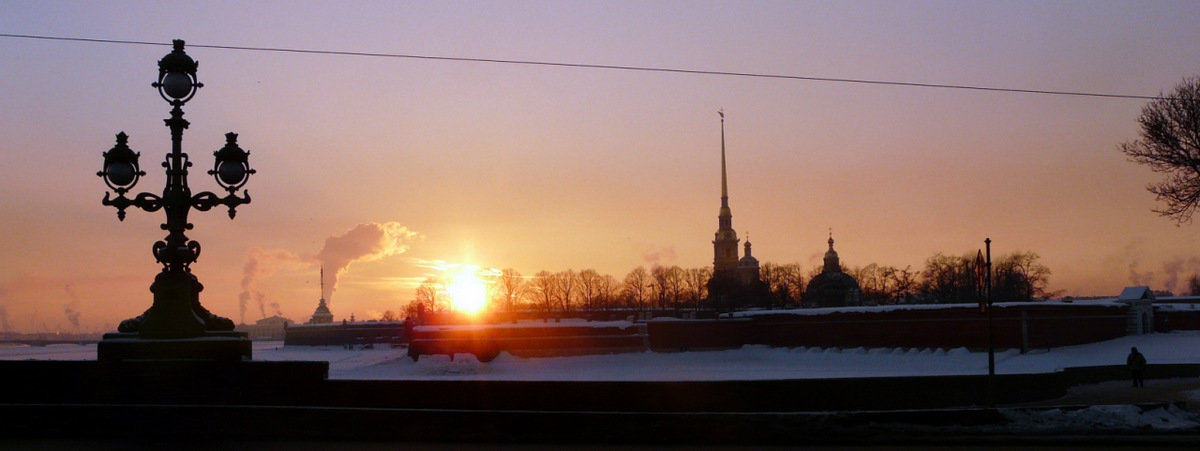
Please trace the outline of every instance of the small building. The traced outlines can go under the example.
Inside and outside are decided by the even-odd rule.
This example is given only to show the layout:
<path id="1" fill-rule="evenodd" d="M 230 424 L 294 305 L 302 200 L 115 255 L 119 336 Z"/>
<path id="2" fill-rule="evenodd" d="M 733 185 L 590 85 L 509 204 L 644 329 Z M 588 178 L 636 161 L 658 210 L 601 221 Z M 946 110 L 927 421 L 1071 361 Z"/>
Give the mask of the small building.
<path id="1" fill-rule="evenodd" d="M 1155 300 L 1155 296 L 1152 290 L 1147 286 L 1131 286 L 1123 289 L 1116 301 L 1129 305 L 1127 328 L 1127 334 L 1134 335 L 1153 333 L 1155 324 L 1153 304 Z"/>
<path id="2" fill-rule="evenodd" d="M 333 316 L 327 305 L 326 299 L 321 298 L 318 305 L 307 324 L 328 324 L 333 322 Z"/>
<path id="3" fill-rule="evenodd" d="M 251 340 L 283 340 L 288 326 L 295 323 L 291 320 L 278 315 L 275 315 L 270 317 L 261 319 L 252 325 L 248 324 L 240 324 L 234 329 L 246 333 Z"/>

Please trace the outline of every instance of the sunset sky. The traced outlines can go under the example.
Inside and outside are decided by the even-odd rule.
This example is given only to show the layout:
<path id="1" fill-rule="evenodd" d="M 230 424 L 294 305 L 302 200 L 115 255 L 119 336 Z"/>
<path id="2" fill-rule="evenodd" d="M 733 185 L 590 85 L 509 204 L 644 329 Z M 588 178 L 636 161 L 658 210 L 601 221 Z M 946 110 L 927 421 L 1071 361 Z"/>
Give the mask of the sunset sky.
<path id="1" fill-rule="evenodd" d="M 990 236 L 994 254 L 1035 251 L 1052 271 L 1051 289 L 1067 295 L 1114 295 L 1131 283 L 1181 291 L 1189 275 L 1200 271 L 1200 226 L 1160 218 L 1145 185 L 1158 176 L 1126 160 L 1117 146 L 1136 137 L 1143 100 L 992 92 L 745 77 L 205 48 L 200 45 L 278 48 L 630 66 L 1155 96 L 1200 73 L 1200 5 L 1193 1 L 855 1 L 241 2 L 0 1 L 0 33 L 156 42 L 162 46 L 0 38 L 0 154 L 6 174 L 0 181 L 0 329 L 20 331 L 105 331 L 150 307 L 149 285 L 159 269 L 150 246 L 164 237 L 162 212 L 131 211 L 124 222 L 100 202 L 107 188 L 96 173 L 117 132 L 125 131 L 147 174 L 133 192 L 163 190 L 162 159 L 169 149 L 168 106 L 150 86 L 172 39 L 186 39 L 205 87 L 183 108 L 191 124 L 182 142 L 194 163 L 190 180 L 194 192 L 219 189 L 205 173 L 228 131 L 236 131 L 257 172 L 246 185 L 253 200 L 230 222 L 223 209 L 192 213 L 190 236 L 204 247 L 192 270 L 206 287 L 200 300 L 213 312 L 247 323 L 275 313 L 304 322 L 320 298 L 318 260 L 346 263 L 329 305 L 336 318 L 370 318 L 412 300 L 415 281 L 459 264 L 533 272 L 592 269 L 620 278 L 639 265 L 709 266 L 719 205 L 720 108 L 725 111 L 733 228 L 749 236 L 760 261 L 818 266 L 831 227 L 844 265 L 921 266 L 931 254 L 974 252 Z M 391 238 L 381 247 L 354 249 L 355 239 L 383 232 Z M 239 294 L 251 293 L 243 314 Z"/>

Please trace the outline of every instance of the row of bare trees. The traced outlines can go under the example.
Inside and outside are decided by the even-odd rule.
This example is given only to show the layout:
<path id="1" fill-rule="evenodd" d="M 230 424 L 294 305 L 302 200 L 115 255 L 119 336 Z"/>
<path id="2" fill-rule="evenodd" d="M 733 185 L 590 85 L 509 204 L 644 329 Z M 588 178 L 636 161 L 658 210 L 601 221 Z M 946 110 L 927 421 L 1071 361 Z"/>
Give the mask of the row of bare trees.
<path id="1" fill-rule="evenodd" d="M 925 303 L 954 302 L 971 299 L 979 299 L 983 291 L 977 272 L 976 254 L 968 253 L 961 256 L 949 256 L 938 253 L 928 259 L 918 284 L 920 300 Z M 1046 298 L 1055 294 L 1048 291 L 1048 280 L 1051 273 L 1050 269 L 1040 262 L 1040 257 L 1034 252 L 1020 251 L 1002 256 L 992 262 L 992 299 L 996 301 L 1025 301 Z"/>
<path id="2" fill-rule="evenodd" d="M 710 268 L 689 268 L 656 266 L 648 270 L 640 265 L 619 281 L 612 275 L 603 275 L 592 269 L 579 271 L 569 270 L 559 272 L 541 271 L 526 279 L 513 269 L 505 269 L 501 274 L 495 299 L 501 301 L 503 306 L 509 309 L 535 309 L 547 312 L 557 311 L 568 312 L 580 310 L 589 311 L 620 309 L 630 309 L 634 310 L 700 308 L 707 295 L 706 284 L 712 273 Z"/>
<path id="3" fill-rule="evenodd" d="M 712 275 L 712 267 L 686 268 L 675 266 L 638 266 L 620 279 L 591 269 L 553 272 L 543 270 L 527 277 L 511 267 L 490 280 L 489 308 L 494 311 L 540 311 L 546 313 L 590 312 L 619 309 L 634 310 L 685 310 L 709 308 L 707 284 Z M 975 255 L 968 253 L 958 257 L 937 253 L 926 260 L 924 269 L 900 268 L 872 263 L 861 267 L 842 268 L 859 282 L 864 302 L 869 305 L 882 305 L 898 303 L 946 303 L 978 300 L 981 292 L 975 269 Z M 993 263 L 993 298 L 998 301 L 1033 300 L 1048 297 L 1047 286 L 1050 271 L 1034 252 L 1016 252 L 1001 257 Z M 806 272 L 799 264 L 764 263 L 760 269 L 760 278 L 770 289 L 769 308 L 785 308 L 803 306 L 802 299 L 806 283 L 822 271 L 822 267 L 815 267 Z M 425 310 L 435 312 L 452 310 L 452 306 L 436 278 L 429 277 L 417 288 L 414 299 L 404 310 L 411 317 L 422 304 Z"/>

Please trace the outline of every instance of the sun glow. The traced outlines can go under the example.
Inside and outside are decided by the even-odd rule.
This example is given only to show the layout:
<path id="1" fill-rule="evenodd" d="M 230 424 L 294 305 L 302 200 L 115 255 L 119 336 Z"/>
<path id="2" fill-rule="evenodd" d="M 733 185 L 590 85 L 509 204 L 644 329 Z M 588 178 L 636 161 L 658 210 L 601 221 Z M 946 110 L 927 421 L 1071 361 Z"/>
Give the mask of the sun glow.
<path id="1" fill-rule="evenodd" d="M 450 279 L 446 286 L 446 291 L 455 310 L 472 315 L 477 314 L 483 310 L 486 305 L 487 295 L 486 283 L 478 274 L 475 267 L 463 267 L 451 274 Z"/>

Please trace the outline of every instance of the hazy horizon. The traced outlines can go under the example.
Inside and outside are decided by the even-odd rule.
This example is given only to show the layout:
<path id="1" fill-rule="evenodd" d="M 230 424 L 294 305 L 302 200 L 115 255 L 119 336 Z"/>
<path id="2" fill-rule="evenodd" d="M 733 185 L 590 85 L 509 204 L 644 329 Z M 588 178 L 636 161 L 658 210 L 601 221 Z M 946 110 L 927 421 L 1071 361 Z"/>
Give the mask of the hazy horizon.
<path id="1" fill-rule="evenodd" d="M 191 214 L 189 236 L 204 247 L 192 269 L 205 287 L 200 299 L 210 311 L 240 321 L 239 294 L 260 293 L 289 319 L 307 320 L 321 295 L 317 261 L 346 261 L 329 306 L 337 319 L 401 310 L 421 278 L 464 264 L 523 272 L 593 269 L 619 278 L 638 265 L 710 266 L 719 202 L 720 108 L 725 111 L 730 203 L 735 231 L 749 235 L 759 261 L 818 266 L 831 227 L 845 266 L 874 263 L 918 269 L 936 251 L 959 256 L 992 239 L 994 255 L 1033 250 L 1052 271 L 1049 289 L 1076 296 L 1111 295 L 1134 283 L 1179 292 L 1200 266 L 1195 224 L 1179 225 L 1150 211 L 1158 205 L 1144 187 L 1158 176 L 1126 159 L 1117 146 L 1137 137 L 1142 100 L 973 91 L 741 77 L 215 49 L 199 45 L 265 47 L 654 67 L 1153 96 L 1170 90 L 1185 77 L 1200 75 L 1200 5 L 1192 2 L 689 2 L 250 2 L 0 2 L 0 33 L 161 42 L 164 47 L 0 38 L 3 149 L 11 175 L 0 178 L 0 307 L 11 331 L 104 331 L 151 306 L 150 284 L 159 268 L 149 250 L 162 236 L 163 212 L 130 211 L 124 222 L 99 202 L 107 188 L 95 174 L 118 132 L 125 131 L 146 173 L 134 191 L 161 192 L 164 176 L 159 165 L 169 148 L 168 106 L 150 85 L 172 38 L 186 40 L 204 86 L 187 105 L 183 147 L 194 163 L 189 180 L 193 191 L 220 190 L 205 172 L 228 131 L 236 132 L 257 173 L 246 186 L 253 199 L 231 222 L 222 208 Z M 337 240 L 374 223 L 386 239 L 355 257 L 336 254 Z M 258 300 L 251 298 L 245 321 L 259 319 Z"/>

